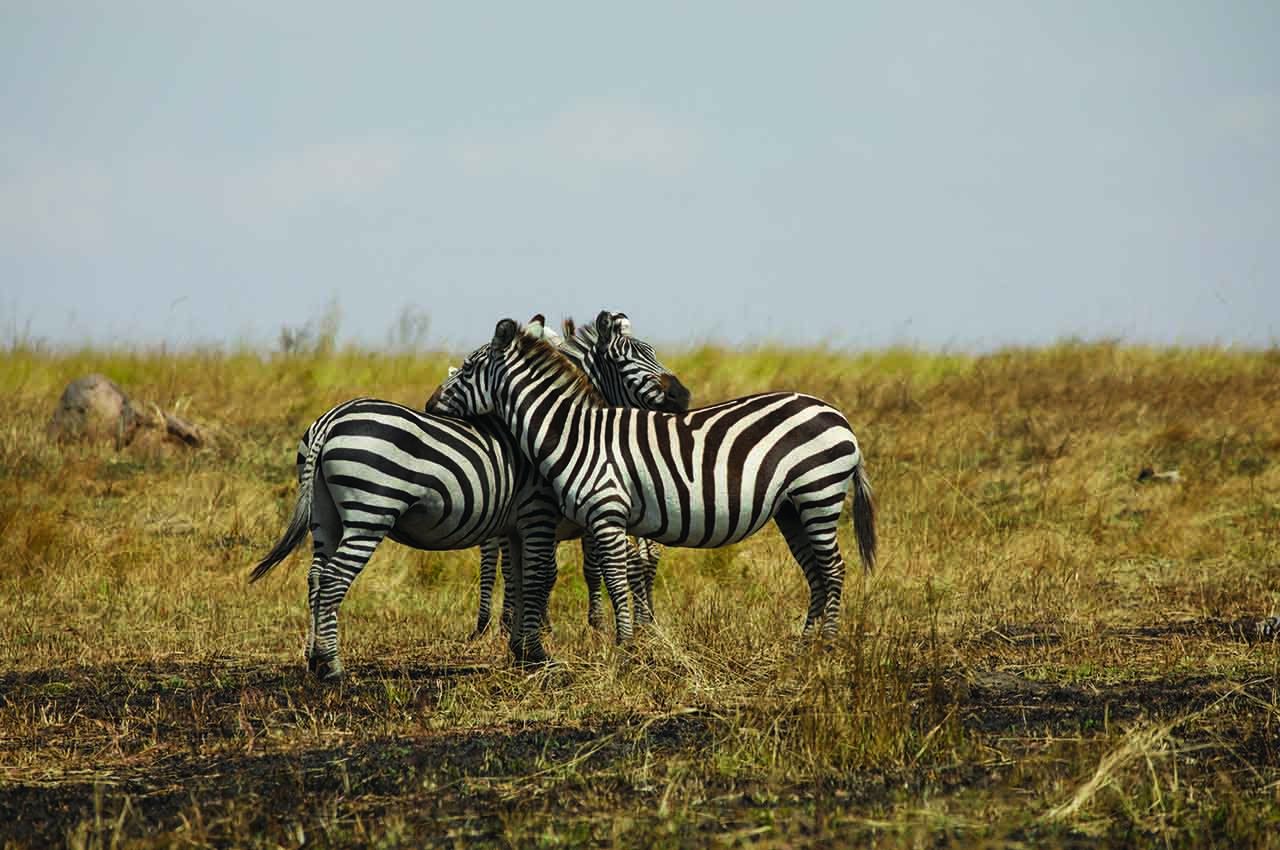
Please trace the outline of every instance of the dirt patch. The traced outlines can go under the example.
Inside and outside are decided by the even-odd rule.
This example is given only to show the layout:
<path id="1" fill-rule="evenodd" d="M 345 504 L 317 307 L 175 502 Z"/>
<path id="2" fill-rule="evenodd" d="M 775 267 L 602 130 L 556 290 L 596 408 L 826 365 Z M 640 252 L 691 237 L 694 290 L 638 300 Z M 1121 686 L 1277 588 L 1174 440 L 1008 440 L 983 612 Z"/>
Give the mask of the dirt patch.
<path id="1" fill-rule="evenodd" d="M 972 671 L 964 683 L 958 685 L 965 708 L 965 723 L 969 728 L 988 733 L 1015 731 L 1020 733 L 1061 734 L 1100 730 L 1104 724 L 1149 720 L 1173 719 L 1201 710 L 1225 698 L 1254 696 L 1269 699 L 1269 685 L 1261 682 L 1245 686 L 1232 685 L 1217 677 L 1197 676 L 1156 679 L 1111 686 L 1054 683 L 1033 680 L 1003 671 Z"/>
<path id="2" fill-rule="evenodd" d="M 1179 768 L 1181 777 L 1241 774 L 1240 788 L 1260 787 L 1276 779 L 1280 761 L 1270 724 L 1271 681 L 1234 682 L 1208 675 L 1171 675 L 1116 684 L 1041 681 L 1004 669 L 954 669 L 912 688 L 949 711 L 964 733 L 1005 758 L 957 763 L 951 759 L 859 768 L 804 784 L 710 769 L 703 760 L 731 736 L 726 714 L 711 707 L 646 717 L 622 714 L 577 724 L 537 721 L 499 728 L 454 728 L 410 734 L 378 734 L 389 716 L 431 718 L 463 681 L 503 674 L 487 666 L 371 663 L 339 687 L 316 686 L 298 669 L 216 660 L 199 663 L 156 661 L 17 672 L 0 675 L 0 709 L 8 732 L 0 741 L 0 844 L 36 847 L 90 839 L 103 842 L 158 835 L 212 845 L 243 845 L 246 836 L 275 845 L 372 843 L 399 827 L 417 844 L 502 844 L 513 831 L 529 836 L 528 824 L 547 824 L 567 844 L 608 845 L 619 817 L 625 817 L 627 843 L 689 845 L 736 833 L 745 842 L 765 829 L 795 836 L 818 835 L 853 812 L 884 812 L 905 798 L 1020 793 L 1021 758 L 1068 740 L 1084 743 L 1115 726 L 1174 723 L 1177 745 L 1193 755 Z M 698 813 L 673 825 L 661 812 L 675 799 Z M 325 733 L 308 738 L 307 723 L 325 717 Z M 697 770 L 692 791 L 680 783 Z M 542 686 L 558 686 L 554 674 Z"/>
<path id="3" fill-rule="evenodd" d="M 1280 618 L 1258 616 L 1231 619 L 1207 618 L 1188 620 L 1176 620 L 1160 623 L 1128 627 L 1106 627 L 1090 634 L 1089 639 L 1126 638 L 1137 640 L 1157 641 L 1173 637 L 1186 637 L 1253 644 L 1271 642 L 1280 638 Z M 963 643 L 972 646 L 1047 647 L 1062 645 L 1066 639 L 1057 625 L 1045 623 L 1016 623 L 994 626 L 967 637 Z"/>
<path id="4" fill-rule="evenodd" d="M 499 834 L 505 814 L 543 796 L 538 776 L 556 772 L 591 773 L 638 754 L 659 758 L 674 751 L 692 751 L 709 740 L 709 720 L 702 715 L 689 714 L 653 721 L 634 718 L 578 727 L 548 725 L 524 729 L 471 730 L 459 733 L 374 738 L 357 743 L 251 754 L 205 755 L 163 752 L 84 777 L 25 778 L 5 783 L 0 796 L 0 840 L 35 846 L 59 843 L 74 830 L 94 823 L 97 830 L 119 828 L 126 837 L 177 830 L 197 819 L 222 823 L 239 816 L 238 830 L 289 842 L 293 824 L 309 821 L 320 806 L 341 801 L 344 823 L 359 815 L 379 817 L 391 812 L 423 825 L 470 820 L 481 835 Z M 122 694 L 115 670 L 101 683 L 73 677 L 79 684 L 56 698 L 95 708 L 100 716 L 120 716 L 125 709 L 111 698 Z M 6 677 L 29 694 L 65 681 L 64 673 L 42 672 Z M 602 795 L 642 796 L 636 787 L 595 787 L 588 801 L 559 801 L 566 811 L 598 804 Z M 212 691 L 210 704 L 232 704 L 245 698 L 241 686 Z M 164 683 L 130 687 L 127 698 L 172 693 Z M 441 668 L 447 678 L 469 668 Z M 166 738 L 183 730 L 164 729 Z M 167 664 L 163 675 L 175 675 Z M 346 695 L 352 707 L 360 701 Z"/>

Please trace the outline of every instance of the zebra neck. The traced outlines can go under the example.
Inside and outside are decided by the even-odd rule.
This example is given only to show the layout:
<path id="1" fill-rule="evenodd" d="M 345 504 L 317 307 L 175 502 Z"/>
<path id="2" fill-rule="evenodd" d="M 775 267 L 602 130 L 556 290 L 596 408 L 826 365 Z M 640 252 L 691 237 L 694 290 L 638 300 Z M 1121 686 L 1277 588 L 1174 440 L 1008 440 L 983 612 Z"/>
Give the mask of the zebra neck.
<path id="1" fill-rule="evenodd" d="M 518 442 L 521 450 L 539 469 L 543 476 L 550 482 L 563 457 L 572 452 L 583 436 L 594 431 L 593 425 L 605 409 L 603 402 L 575 376 L 556 376 L 555 379 L 513 394 L 503 411 L 503 418 Z"/>

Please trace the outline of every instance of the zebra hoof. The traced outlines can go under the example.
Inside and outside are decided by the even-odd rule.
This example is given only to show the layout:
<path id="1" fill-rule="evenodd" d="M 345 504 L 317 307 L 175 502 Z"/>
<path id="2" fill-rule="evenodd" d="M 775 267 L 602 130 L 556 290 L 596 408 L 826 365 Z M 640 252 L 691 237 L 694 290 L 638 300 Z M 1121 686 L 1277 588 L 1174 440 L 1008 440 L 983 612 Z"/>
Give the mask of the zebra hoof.
<path id="1" fill-rule="evenodd" d="M 328 659 L 314 658 L 311 663 L 311 672 L 319 682 L 332 683 L 341 679 L 344 671 L 341 661 L 337 657 Z"/>
<path id="2" fill-rule="evenodd" d="M 510 646 L 516 665 L 520 667 L 540 667 L 549 665 L 552 661 L 539 641 L 513 641 Z"/>
<path id="3" fill-rule="evenodd" d="M 466 640 L 469 642 L 473 642 L 478 640 L 486 634 L 490 623 L 486 622 L 482 625 L 478 625 L 468 636 Z"/>

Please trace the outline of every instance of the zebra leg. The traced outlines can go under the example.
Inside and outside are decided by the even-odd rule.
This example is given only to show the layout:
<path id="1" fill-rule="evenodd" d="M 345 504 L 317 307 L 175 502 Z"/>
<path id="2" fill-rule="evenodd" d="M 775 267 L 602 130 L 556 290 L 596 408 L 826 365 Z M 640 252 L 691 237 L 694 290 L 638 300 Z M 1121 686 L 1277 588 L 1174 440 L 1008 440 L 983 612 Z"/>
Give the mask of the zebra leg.
<path id="1" fill-rule="evenodd" d="M 542 644 L 543 625 L 546 621 L 549 594 L 556 577 L 555 547 L 554 536 L 527 534 L 512 549 L 520 573 L 520 602 L 511 639 L 511 647 L 517 663 L 524 665 L 546 664 L 551 661 Z"/>
<path id="2" fill-rule="evenodd" d="M 637 627 L 653 623 L 651 604 L 646 588 L 647 568 L 647 541 L 641 538 L 628 538 L 628 549 L 627 579 L 632 599 L 634 622 Z"/>
<path id="3" fill-rule="evenodd" d="M 518 610 L 520 579 L 519 575 L 513 575 L 512 546 L 511 539 L 505 535 L 498 538 L 498 543 L 503 584 L 503 594 L 502 611 L 500 617 L 500 626 L 503 632 L 509 635 L 513 632 L 513 624 Z"/>
<path id="4" fill-rule="evenodd" d="M 342 675 L 343 667 L 338 656 L 338 610 L 351 584 L 359 574 L 386 532 L 345 536 L 320 574 L 315 621 L 315 645 L 313 650 L 311 670 L 322 681 L 334 681 Z"/>
<path id="5" fill-rule="evenodd" d="M 637 625 L 654 623 L 654 605 L 652 591 L 657 564 L 662 550 L 661 544 L 642 538 L 635 538 L 630 547 L 630 560 L 628 566 L 628 580 L 632 591 L 635 621 Z"/>
<path id="6" fill-rule="evenodd" d="M 615 639 L 618 644 L 629 643 L 634 636 L 627 578 L 628 543 L 623 526 L 598 521 L 590 531 L 595 539 L 595 548 L 599 557 L 605 585 L 609 593 L 615 615 Z"/>
<path id="7" fill-rule="evenodd" d="M 510 537 L 504 536 L 501 540 L 501 561 L 504 586 L 503 612 L 501 619 L 512 652 L 518 655 L 520 632 L 520 615 L 523 598 L 523 566 L 522 545 L 518 539 L 513 542 Z"/>
<path id="8" fill-rule="evenodd" d="M 817 573 L 820 577 L 824 588 L 824 599 L 821 614 L 821 637 L 828 642 L 835 638 L 840 618 L 845 565 L 838 546 L 837 526 L 842 503 L 836 503 L 834 513 L 829 505 L 816 505 L 811 509 L 801 509 L 801 518 L 810 548 L 813 553 Z"/>
<path id="9" fill-rule="evenodd" d="M 599 556 L 596 551 L 592 536 L 584 533 L 581 542 L 583 557 L 583 573 L 588 592 L 588 623 L 591 628 L 598 630 L 603 629 L 605 616 Z"/>
<path id="10" fill-rule="evenodd" d="M 306 659 L 309 671 L 314 674 L 317 670 L 316 644 L 319 618 L 319 598 L 324 570 L 336 551 L 342 535 L 342 523 L 332 497 L 322 476 L 317 476 L 312 493 L 311 522 L 310 528 L 313 542 L 313 557 L 307 574 L 309 619 L 306 649 Z"/>
<path id="11" fill-rule="evenodd" d="M 784 503 L 775 515 L 775 520 L 789 548 L 802 570 L 810 591 L 809 605 L 802 634 L 806 637 L 810 637 L 818 624 L 824 609 L 826 598 L 826 585 L 806 530 L 795 507 L 789 503 Z"/>
<path id="12" fill-rule="evenodd" d="M 331 551 L 325 551 L 317 539 L 314 545 L 312 562 L 307 574 L 309 615 L 308 620 L 308 633 L 306 645 L 306 659 L 310 673 L 316 673 L 316 658 L 315 651 L 317 626 L 318 602 L 320 587 L 320 579 L 325 565 L 331 555 Z"/>
<path id="13" fill-rule="evenodd" d="M 476 627 L 467 640 L 476 640 L 486 632 L 490 623 L 492 597 L 498 564 L 500 547 L 497 538 L 492 538 L 480 544 L 481 556 L 479 606 Z"/>
<path id="14" fill-rule="evenodd" d="M 649 615 L 651 622 L 655 617 L 655 611 L 653 589 L 658 563 L 663 550 L 662 545 L 653 541 L 645 540 L 647 552 L 645 559 L 646 565 L 644 588 L 645 600 L 649 610 Z"/>
<path id="15" fill-rule="evenodd" d="M 638 538 L 629 538 L 627 540 L 627 561 L 626 570 L 627 582 L 631 600 L 634 625 L 638 627 L 645 625 L 649 622 L 648 609 L 644 594 L 644 566 Z"/>

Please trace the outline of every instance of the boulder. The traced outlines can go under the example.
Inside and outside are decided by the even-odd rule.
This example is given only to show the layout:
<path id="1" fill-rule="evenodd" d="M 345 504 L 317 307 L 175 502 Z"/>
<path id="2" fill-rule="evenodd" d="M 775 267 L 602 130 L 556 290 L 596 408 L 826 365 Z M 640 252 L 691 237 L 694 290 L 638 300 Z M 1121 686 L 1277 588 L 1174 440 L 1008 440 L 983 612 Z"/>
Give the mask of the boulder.
<path id="1" fill-rule="evenodd" d="M 128 397 L 120 387 L 102 374 L 93 374 L 79 378 L 68 385 L 62 394 L 47 429 L 50 436 L 58 441 L 77 441 L 81 440 L 100 441 L 108 439 L 121 443 L 126 422 L 132 418 L 132 407 Z"/>
<path id="2" fill-rule="evenodd" d="M 63 392 L 47 428 L 50 438 L 61 442 L 80 441 L 99 442 L 112 441 L 117 449 L 134 444 L 150 448 L 163 444 L 183 445 L 195 448 L 203 443 L 203 436 L 197 427 L 152 405 L 132 401 L 118 385 L 102 374 L 91 374 L 73 381 Z"/>

